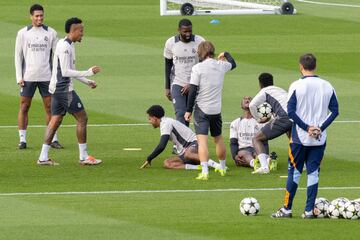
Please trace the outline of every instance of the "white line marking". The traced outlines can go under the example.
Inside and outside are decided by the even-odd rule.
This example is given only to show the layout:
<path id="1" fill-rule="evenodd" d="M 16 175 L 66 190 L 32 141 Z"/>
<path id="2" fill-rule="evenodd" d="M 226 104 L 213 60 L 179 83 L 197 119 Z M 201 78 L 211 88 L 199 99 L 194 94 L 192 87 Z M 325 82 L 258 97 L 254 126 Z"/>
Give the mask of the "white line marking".
<path id="1" fill-rule="evenodd" d="M 252 188 L 244 189 L 233 188 L 229 189 L 208 189 L 186 190 L 135 190 L 113 191 L 101 191 L 79 192 L 33 192 L 25 193 L 27 192 L 19 193 L 0 193 L 0 197 L 3 196 L 29 196 L 50 195 L 99 195 L 116 194 L 120 195 L 125 194 L 131 194 L 154 193 L 188 193 L 211 192 L 240 192 L 263 191 L 284 191 L 286 188 Z M 360 190 L 360 186 L 354 186 L 352 187 L 319 187 L 318 190 Z M 298 188 L 298 190 L 307 190 L 307 188 Z"/>
<path id="2" fill-rule="evenodd" d="M 310 1 L 304 0 L 297 0 L 297 2 L 300 2 L 314 4 L 321 5 L 334 6 L 347 7 L 351 7 L 360 8 L 360 5 L 347 4 L 335 3 L 319 2 Z"/>
<path id="3" fill-rule="evenodd" d="M 119 123 L 117 124 L 89 124 L 86 126 L 91 127 L 119 127 L 138 126 L 151 126 L 150 124 L 146 123 Z M 360 120 L 342 120 L 340 121 L 334 121 L 334 123 L 356 123 L 354 124 L 360 123 Z M 15 125 L 3 125 L 5 126 L 0 126 L 0 129 L 17 128 L 19 127 Z M 44 128 L 47 126 L 45 125 L 28 125 L 28 128 Z M 76 125 L 74 124 L 70 124 L 66 125 L 61 125 L 60 127 L 68 128 L 72 127 L 76 127 Z M 232 122 L 223 122 L 223 124 L 228 125 Z"/>

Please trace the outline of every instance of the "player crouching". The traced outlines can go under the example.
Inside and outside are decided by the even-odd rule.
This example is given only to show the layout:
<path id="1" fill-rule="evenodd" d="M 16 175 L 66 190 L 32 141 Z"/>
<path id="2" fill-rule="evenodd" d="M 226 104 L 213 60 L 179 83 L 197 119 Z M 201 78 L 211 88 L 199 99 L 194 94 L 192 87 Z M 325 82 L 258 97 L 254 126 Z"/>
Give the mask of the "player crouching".
<path id="1" fill-rule="evenodd" d="M 155 128 L 160 128 L 160 132 L 161 136 L 159 143 L 144 163 L 140 168 L 144 168 L 149 165 L 151 165 L 151 161 L 164 151 L 169 140 L 171 140 L 176 147 L 178 152 L 178 156 L 173 156 L 169 158 L 164 161 L 164 168 L 171 169 L 201 170 L 200 162 L 198 154 L 198 146 L 195 133 L 189 128 L 185 125 L 180 122 L 173 119 L 165 117 L 165 112 L 163 108 L 159 105 L 153 105 L 147 110 L 148 118 L 149 123 Z M 221 165 L 212 160 L 210 160 L 208 164 L 214 168 L 219 168 Z"/>

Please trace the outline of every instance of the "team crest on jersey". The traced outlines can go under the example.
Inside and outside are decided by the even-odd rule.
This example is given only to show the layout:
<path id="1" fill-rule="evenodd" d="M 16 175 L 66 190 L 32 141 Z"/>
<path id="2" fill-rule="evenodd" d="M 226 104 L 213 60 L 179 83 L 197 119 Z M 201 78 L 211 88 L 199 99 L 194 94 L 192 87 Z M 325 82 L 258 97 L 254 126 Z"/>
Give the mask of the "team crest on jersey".
<path id="1" fill-rule="evenodd" d="M 48 41 L 48 37 L 46 35 L 44 38 L 44 41 Z"/>
<path id="2" fill-rule="evenodd" d="M 194 48 L 192 48 L 192 53 L 196 53 L 196 49 Z"/>

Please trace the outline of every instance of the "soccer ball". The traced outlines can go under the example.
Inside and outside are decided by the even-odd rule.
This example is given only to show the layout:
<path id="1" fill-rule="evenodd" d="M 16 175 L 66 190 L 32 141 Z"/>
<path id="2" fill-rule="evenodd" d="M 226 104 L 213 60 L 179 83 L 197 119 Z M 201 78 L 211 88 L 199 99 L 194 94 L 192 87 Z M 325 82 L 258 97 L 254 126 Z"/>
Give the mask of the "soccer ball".
<path id="1" fill-rule="evenodd" d="M 315 202 L 314 208 L 313 210 L 315 217 L 319 218 L 323 218 L 327 217 L 327 212 L 329 204 L 330 204 L 328 200 L 324 198 L 317 198 Z"/>
<path id="2" fill-rule="evenodd" d="M 240 211 L 243 215 L 250 216 L 254 216 L 258 213 L 260 209 L 260 205 L 256 199 L 252 197 L 247 197 L 249 198 L 244 198 L 240 203 L 239 209 L 240 207 Z"/>
<path id="3" fill-rule="evenodd" d="M 265 102 L 261 104 L 257 107 L 257 112 L 258 116 L 260 119 L 265 118 L 270 118 L 272 113 L 272 108 L 270 104 L 266 102 Z"/>
<path id="4" fill-rule="evenodd" d="M 359 218 L 358 214 L 360 209 L 360 203 L 352 201 L 349 201 L 345 203 L 343 212 L 342 213 L 343 218 L 348 219 L 355 220 Z"/>
<path id="5" fill-rule="evenodd" d="M 332 201 L 331 202 L 328 207 L 327 213 L 330 219 L 331 218 L 335 218 L 333 219 L 342 218 L 343 216 L 342 214 L 344 210 L 345 203 L 349 202 L 349 199 L 341 197 L 339 198 L 337 198 Z"/>

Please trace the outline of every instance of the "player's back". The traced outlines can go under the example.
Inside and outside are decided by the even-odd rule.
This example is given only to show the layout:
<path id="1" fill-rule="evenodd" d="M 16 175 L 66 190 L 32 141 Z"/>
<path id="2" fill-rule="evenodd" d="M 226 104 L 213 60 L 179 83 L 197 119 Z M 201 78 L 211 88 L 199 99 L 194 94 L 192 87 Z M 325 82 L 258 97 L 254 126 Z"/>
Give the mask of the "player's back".
<path id="1" fill-rule="evenodd" d="M 193 142 L 196 140 L 196 136 L 194 132 L 188 127 L 182 123 L 178 121 L 171 118 L 165 117 L 164 116 L 161 120 L 160 125 L 160 131 L 161 135 L 170 135 L 170 140 L 177 146 L 178 154 L 181 155 L 184 153 L 186 147 L 187 147 Z"/>
<path id="2" fill-rule="evenodd" d="M 212 58 L 207 58 L 207 59 L 198 64 L 193 67 L 192 74 L 192 78 L 190 83 L 198 86 L 198 94 L 196 98 L 196 103 L 203 112 L 207 114 L 219 114 L 221 111 L 222 91 L 225 73 L 231 70 L 231 63 L 224 61 L 219 61 Z"/>

